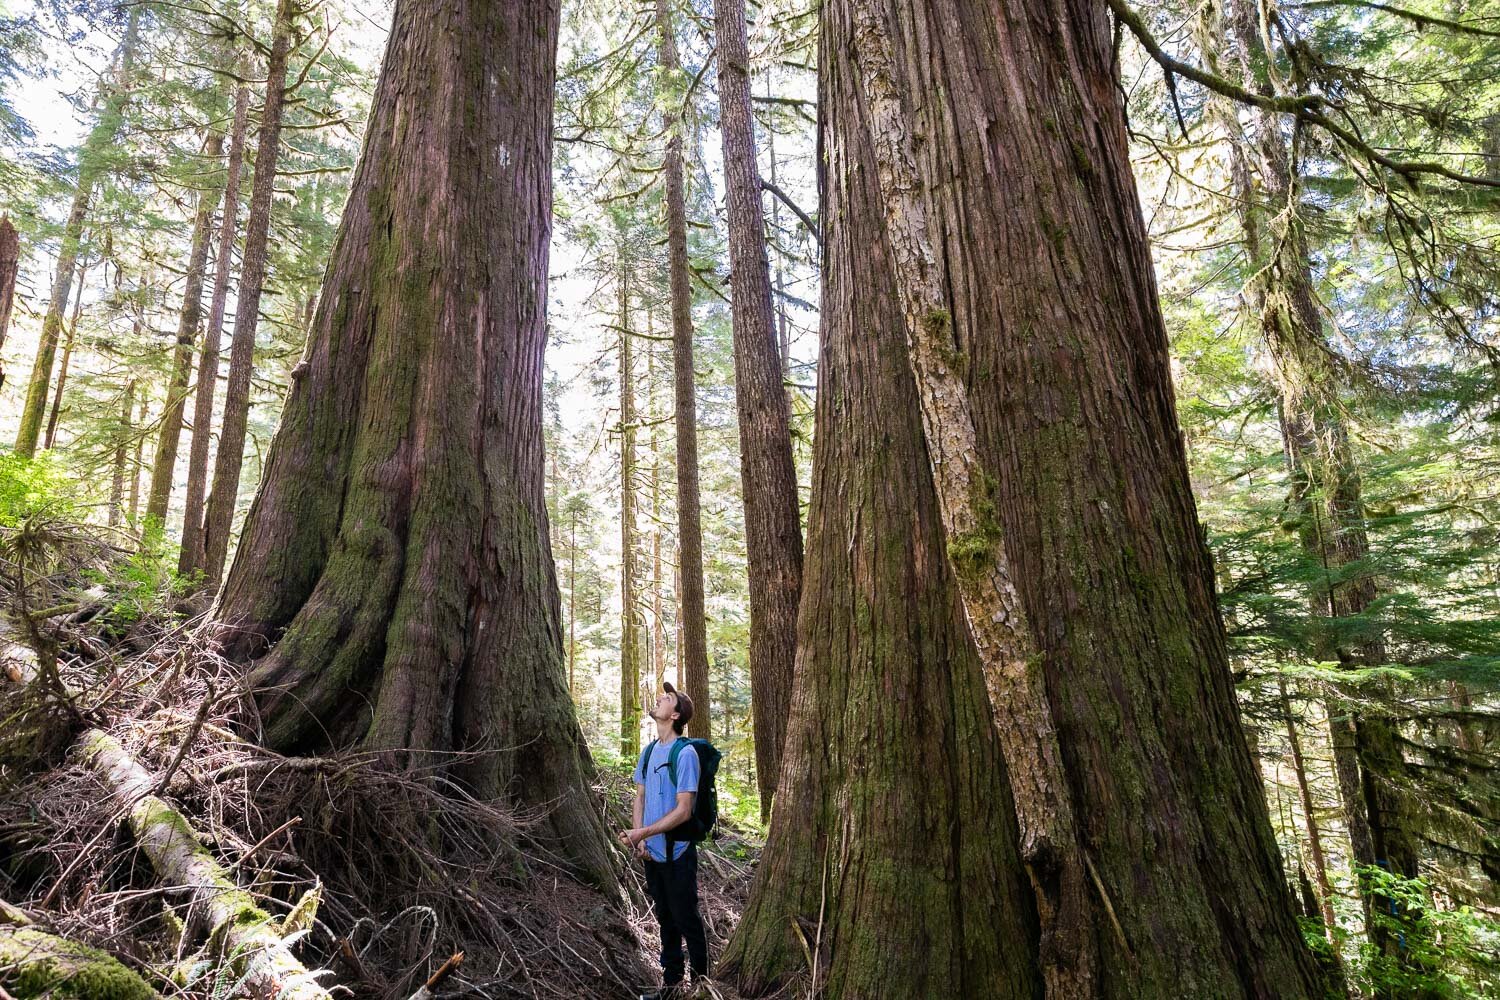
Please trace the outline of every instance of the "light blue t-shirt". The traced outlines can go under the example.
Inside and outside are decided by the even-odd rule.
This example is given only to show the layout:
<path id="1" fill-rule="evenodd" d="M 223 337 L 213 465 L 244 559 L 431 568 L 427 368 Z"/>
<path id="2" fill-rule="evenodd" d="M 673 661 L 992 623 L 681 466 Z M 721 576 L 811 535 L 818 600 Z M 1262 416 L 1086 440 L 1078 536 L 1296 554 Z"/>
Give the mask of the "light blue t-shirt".
<path id="1" fill-rule="evenodd" d="M 681 792 L 697 792 L 700 778 L 700 764 L 696 751 L 689 745 L 680 750 L 677 762 L 677 786 L 673 786 L 669 764 L 671 744 L 654 741 L 648 753 L 639 758 L 634 776 L 635 784 L 644 786 L 643 825 L 649 826 L 668 814 L 675 807 L 677 794 Z M 649 856 L 658 862 L 665 861 L 666 838 L 664 833 L 647 838 L 646 845 Z M 674 845 L 673 859 L 681 857 L 689 843 L 685 841 L 676 841 Z"/>

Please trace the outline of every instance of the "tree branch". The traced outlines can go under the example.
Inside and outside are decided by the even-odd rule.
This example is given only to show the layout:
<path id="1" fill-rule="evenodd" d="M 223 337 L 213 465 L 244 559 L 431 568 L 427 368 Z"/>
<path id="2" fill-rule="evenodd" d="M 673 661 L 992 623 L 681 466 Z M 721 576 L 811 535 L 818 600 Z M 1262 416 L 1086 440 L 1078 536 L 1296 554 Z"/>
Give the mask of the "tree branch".
<path id="1" fill-rule="evenodd" d="M 1177 59 L 1164 51 L 1152 35 L 1141 17 L 1122 0 L 1105 0 L 1116 17 L 1127 27 L 1150 56 L 1169 73 L 1176 73 L 1230 99 L 1271 112 L 1293 115 L 1299 120 L 1320 128 L 1368 160 L 1400 176 L 1412 185 L 1420 174 L 1440 176 L 1459 183 L 1500 188 L 1500 179 L 1460 173 L 1438 163 L 1397 160 L 1377 150 L 1348 129 L 1335 123 L 1321 109 L 1327 105 L 1322 96 L 1312 94 L 1293 97 L 1274 97 L 1254 93 L 1218 75 Z"/>
<path id="2" fill-rule="evenodd" d="M 802 222 L 816 241 L 821 246 L 821 235 L 819 227 L 811 217 L 803 210 L 780 188 L 775 184 L 762 178 L 761 183 L 762 188 L 775 196 L 791 210 Z"/>

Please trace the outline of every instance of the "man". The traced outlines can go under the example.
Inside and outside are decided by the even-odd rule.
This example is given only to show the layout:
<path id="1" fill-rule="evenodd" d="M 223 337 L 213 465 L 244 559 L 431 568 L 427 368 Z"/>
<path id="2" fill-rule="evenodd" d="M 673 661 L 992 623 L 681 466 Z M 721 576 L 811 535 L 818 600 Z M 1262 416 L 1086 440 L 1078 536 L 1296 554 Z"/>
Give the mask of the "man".
<path id="1" fill-rule="evenodd" d="M 659 998 L 685 996 L 683 946 L 685 937 L 694 984 L 706 977 L 708 962 L 704 926 L 698 911 L 696 846 L 690 841 L 669 839 L 668 834 L 691 817 L 700 777 L 700 761 L 694 748 L 685 745 L 678 753 L 674 786 L 670 763 L 670 749 L 694 714 L 691 700 L 668 682 L 649 715 L 655 723 L 657 738 L 636 763 L 632 829 L 621 832 L 618 839 L 644 861 L 648 891 L 660 929 L 664 987 Z"/>

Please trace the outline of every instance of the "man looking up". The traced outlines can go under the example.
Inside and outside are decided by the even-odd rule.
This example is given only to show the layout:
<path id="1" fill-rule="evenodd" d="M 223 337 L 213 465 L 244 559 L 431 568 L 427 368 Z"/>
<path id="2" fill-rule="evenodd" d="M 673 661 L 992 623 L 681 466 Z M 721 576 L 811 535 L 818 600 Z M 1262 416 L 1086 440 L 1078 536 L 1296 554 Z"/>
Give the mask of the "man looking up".
<path id="1" fill-rule="evenodd" d="M 641 755 L 634 776 L 633 828 L 620 833 L 619 840 L 644 860 L 647 887 L 660 928 L 663 977 L 662 998 L 682 995 L 684 968 L 682 949 L 684 937 L 695 984 L 706 976 L 708 961 L 704 926 L 698 910 L 696 846 L 687 840 L 673 840 L 667 835 L 691 817 L 700 777 L 700 760 L 690 744 L 679 749 L 674 780 L 670 761 L 671 749 L 694 714 L 691 700 L 667 682 L 649 715 L 656 725 L 656 739 Z"/>

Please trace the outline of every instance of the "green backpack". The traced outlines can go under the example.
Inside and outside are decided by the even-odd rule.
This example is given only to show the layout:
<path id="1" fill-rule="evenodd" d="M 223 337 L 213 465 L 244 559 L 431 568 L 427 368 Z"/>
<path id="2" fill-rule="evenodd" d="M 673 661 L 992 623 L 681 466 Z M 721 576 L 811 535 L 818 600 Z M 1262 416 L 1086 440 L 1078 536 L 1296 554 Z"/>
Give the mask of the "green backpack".
<path id="1" fill-rule="evenodd" d="M 696 751 L 700 765 L 700 782 L 695 798 L 693 814 L 681 824 L 666 834 L 668 845 L 677 842 L 698 843 L 707 838 L 715 825 L 718 817 L 717 793 L 715 779 L 723 754 L 707 739 L 679 736 L 670 747 L 668 762 L 669 777 L 675 790 L 677 783 L 677 761 L 683 749 L 690 746 Z M 658 741 L 654 740 L 643 749 L 639 767 L 640 772 L 645 775 L 652 750 Z"/>

